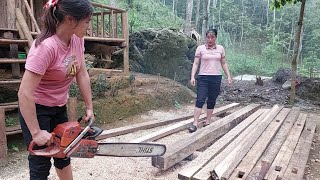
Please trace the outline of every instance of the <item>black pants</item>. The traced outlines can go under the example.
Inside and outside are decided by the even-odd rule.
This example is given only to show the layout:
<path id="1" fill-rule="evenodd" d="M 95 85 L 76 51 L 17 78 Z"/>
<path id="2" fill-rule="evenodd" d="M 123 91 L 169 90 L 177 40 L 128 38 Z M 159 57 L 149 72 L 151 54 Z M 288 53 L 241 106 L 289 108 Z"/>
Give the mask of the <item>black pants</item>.
<path id="1" fill-rule="evenodd" d="M 55 127 L 59 124 L 68 121 L 66 106 L 58 107 L 49 107 L 37 104 L 36 105 L 36 111 L 39 124 L 41 130 L 46 130 L 51 133 Z M 47 180 L 51 166 L 51 157 L 35 156 L 29 154 L 28 159 L 29 163 L 30 175 L 30 180 Z M 19 110 L 19 118 L 24 139 L 26 144 L 29 145 L 32 140 L 31 134 Z M 70 158 L 54 158 L 54 166 L 59 169 L 62 169 L 70 164 Z"/>
<path id="2" fill-rule="evenodd" d="M 202 108 L 206 101 L 207 99 L 207 109 L 214 109 L 216 102 L 216 100 L 220 92 L 220 90 L 222 75 L 199 75 L 197 78 L 197 94 L 196 107 L 198 108 Z"/>

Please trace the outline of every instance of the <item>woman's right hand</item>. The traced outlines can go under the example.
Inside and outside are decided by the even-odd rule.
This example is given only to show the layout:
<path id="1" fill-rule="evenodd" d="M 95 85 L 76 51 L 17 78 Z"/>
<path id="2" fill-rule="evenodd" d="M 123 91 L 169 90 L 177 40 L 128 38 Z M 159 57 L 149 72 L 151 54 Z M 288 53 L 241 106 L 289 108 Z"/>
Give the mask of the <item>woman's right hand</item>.
<path id="1" fill-rule="evenodd" d="M 42 146 L 46 145 L 48 146 L 53 143 L 53 139 L 52 134 L 48 132 L 45 130 L 41 130 L 39 131 L 33 136 L 33 140 L 38 146 Z"/>
<path id="2" fill-rule="evenodd" d="M 195 78 L 191 78 L 190 83 L 192 86 L 195 86 Z"/>

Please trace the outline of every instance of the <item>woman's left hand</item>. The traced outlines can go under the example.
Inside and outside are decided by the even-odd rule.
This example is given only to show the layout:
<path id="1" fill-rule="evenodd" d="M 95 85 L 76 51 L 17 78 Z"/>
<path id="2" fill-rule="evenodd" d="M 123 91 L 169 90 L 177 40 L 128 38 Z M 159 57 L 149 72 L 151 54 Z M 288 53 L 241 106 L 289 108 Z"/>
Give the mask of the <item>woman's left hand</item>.
<path id="1" fill-rule="evenodd" d="M 231 85 L 232 83 L 232 78 L 230 77 L 228 77 L 227 80 L 228 85 Z"/>
<path id="2" fill-rule="evenodd" d="M 94 119 L 94 114 L 92 109 L 88 108 L 86 110 L 86 114 L 83 120 L 86 122 L 90 119 L 92 119 L 94 122 L 95 117 Z"/>

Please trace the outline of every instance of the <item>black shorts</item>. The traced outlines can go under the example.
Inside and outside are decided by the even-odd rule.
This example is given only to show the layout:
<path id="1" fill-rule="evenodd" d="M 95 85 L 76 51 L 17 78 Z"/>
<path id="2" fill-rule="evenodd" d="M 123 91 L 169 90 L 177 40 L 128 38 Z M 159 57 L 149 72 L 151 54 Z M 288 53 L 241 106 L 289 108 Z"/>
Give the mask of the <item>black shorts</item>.
<path id="1" fill-rule="evenodd" d="M 51 133 L 57 125 L 68 121 L 67 111 L 66 106 L 58 107 L 50 107 L 36 104 L 36 111 L 37 117 L 39 124 L 41 130 L 46 130 Z M 52 158 L 48 157 L 29 155 L 28 157 L 29 163 L 30 175 L 30 179 L 34 180 L 38 180 L 47 179 L 51 166 L 51 159 Z M 28 146 L 32 140 L 32 136 L 20 112 L 18 113 L 24 140 L 27 145 Z M 59 169 L 62 169 L 70 164 L 70 158 L 54 158 L 54 166 Z"/>

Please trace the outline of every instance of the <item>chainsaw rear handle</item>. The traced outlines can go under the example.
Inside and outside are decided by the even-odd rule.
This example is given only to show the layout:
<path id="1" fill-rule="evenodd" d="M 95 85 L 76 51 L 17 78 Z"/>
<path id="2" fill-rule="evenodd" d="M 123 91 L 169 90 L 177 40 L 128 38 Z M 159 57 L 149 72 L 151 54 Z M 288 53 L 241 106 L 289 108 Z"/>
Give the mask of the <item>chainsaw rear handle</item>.
<path id="1" fill-rule="evenodd" d="M 91 118 L 90 117 L 87 123 L 87 126 L 91 127 L 93 123 L 93 119 Z M 77 121 L 80 123 L 83 119 L 83 117 L 79 117 Z"/>
<path id="2" fill-rule="evenodd" d="M 51 157 L 55 157 L 58 153 L 59 155 L 60 149 L 60 139 L 57 137 L 56 137 L 54 132 L 51 133 L 53 139 L 53 143 L 46 147 L 42 149 L 34 149 L 35 147 L 39 147 L 34 141 L 34 140 L 31 141 L 28 147 L 28 150 L 31 155 L 42 156 Z"/>

